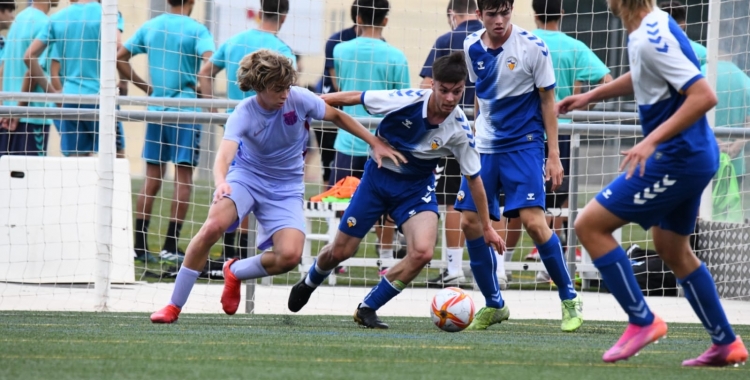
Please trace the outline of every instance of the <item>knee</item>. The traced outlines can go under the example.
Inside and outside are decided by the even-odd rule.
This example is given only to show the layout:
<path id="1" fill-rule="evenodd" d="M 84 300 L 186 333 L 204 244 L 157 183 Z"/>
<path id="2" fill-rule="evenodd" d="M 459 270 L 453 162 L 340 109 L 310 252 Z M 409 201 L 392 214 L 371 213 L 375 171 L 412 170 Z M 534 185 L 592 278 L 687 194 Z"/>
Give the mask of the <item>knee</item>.
<path id="1" fill-rule="evenodd" d="M 534 217 L 524 221 L 524 227 L 527 232 L 532 239 L 533 240 L 538 243 L 544 243 L 544 238 L 547 233 L 550 229 L 548 225 L 545 217 Z"/>
<path id="2" fill-rule="evenodd" d="M 214 242 L 218 240 L 222 236 L 226 229 L 226 226 L 223 226 L 219 221 L 215 219 L 209 218 L 203 225 L 201 229 L 203 237 Z"/>
<path id="3" fill-rule="evenodd" d="M 472 234 L 481 233 L 481 223 L 477 215 L 472 213 L 465 213 L 461 219 L 461 224 L 460 222 L 461 229 L 466 235 Z"/>
<path id="4" fill-rule="evenodd" d="M 354 254 L 354 250 L 350 249 L 347 244 L 336 242 L 331 246 L 330 252 L 330 256 L 336 263 L 340 263 L 350 258 Z"/>
<path id="5" fill-rule="evenodd" d="M 417 266 L 422 267 L 428 264 L 432 260 L 434 251 L 434 246 L 427 244 L 416 244 L 413 246 L 408 246 L 408 250 L 407 255 Z"/>
<path id="6" fill-rule="evenodd" d="M 274 248 L 274 252 L 277 256 L 277 262 L 278 266 L 286 272 L 290 271 L 300 264 L 301 257 L 302 253 L 302 249 L 294 247 L 282 247 L 279 249 Z"/>
<path id="7" fill-rule="evenodd" d="M 594 235 L 596 235 L 598 231 L 595 225 L 593 225 L 584 213 L 577 218 L 574 223 L 574 227 L 575 233 L 577 237 L 582 244 L 587 244 L 590 242 Z"/>

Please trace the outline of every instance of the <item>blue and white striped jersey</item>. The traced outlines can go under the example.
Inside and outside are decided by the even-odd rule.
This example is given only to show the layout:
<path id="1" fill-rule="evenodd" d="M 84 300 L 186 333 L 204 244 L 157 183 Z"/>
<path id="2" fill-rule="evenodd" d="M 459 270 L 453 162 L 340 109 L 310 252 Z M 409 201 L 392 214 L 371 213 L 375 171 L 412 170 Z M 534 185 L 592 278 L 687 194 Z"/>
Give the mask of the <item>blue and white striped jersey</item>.
<path id="1" fill-rule="evenodd" d="M 656 8 L 645 17 L 639 27 L 629 35 L 628 49 L 633 86 L 644 136 L 646 136 L 672 116 L 685 101 L 684 93 L 690 86 L 703 77 L 700 71 L 699 62 L 687 36 L 673 19 L 667 13 Z M 688 158 L 699 152 L 716 152 L 716 141 L 704 115 L 699 120 L 676 136 L 660 145 L 656 151 L 674 157 Z M 719 161 L 717 157 L 707 163 L 712 165 Z"/>
<path id="2" fill-rule="evenodd" d="M 543 148 L 545 131 L 541 112 L 539 91 L 552 90 L 556 85 L 553 67 L 548 48 L 542 40 L 514 24 L 509 39 L 499 49 L 489 49 L 480 38 L 485 32 L 485 28 L 468 36 L 464 42 L 464 51 L 470 77 L 476 84 L 476 92 L 480 113 L 475 122 L 477 149 L 482 153 L 495 153 L 515 151 L 535 147 Z"/>
<path id="3" fill-rule="evenodd" d="M 385 114 L 377 129 L 376 135 L 386 140 L 407 158 L 408 163 L 397 166 L 391 161 L 387 159 L 383 161 L 383 167 L 398 173 L 412 175 L 416 178 L 422 178 L 433 174 L 435 168 L 441 158 L 453 154 L 459 163 L 463 175 L 473 177 L 479 174 L 481 166 L 478 152 L 475 148 L 474 136 L 464 112 L 457 106 L 440 125 L 431 125 L 427 119 L 427 105 L 433 90 L 413 89 L 366 91 L 362 93 L 362 103 L 370 114 Z"/>

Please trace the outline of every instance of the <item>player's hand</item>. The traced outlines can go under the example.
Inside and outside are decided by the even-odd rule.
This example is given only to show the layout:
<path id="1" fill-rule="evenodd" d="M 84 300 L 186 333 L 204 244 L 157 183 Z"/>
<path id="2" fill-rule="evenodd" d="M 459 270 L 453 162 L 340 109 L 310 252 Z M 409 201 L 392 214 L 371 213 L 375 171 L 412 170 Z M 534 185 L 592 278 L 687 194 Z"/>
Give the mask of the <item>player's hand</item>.
<path id="1" fill-rule="evenodd" d="M 633 175 L 637 167 L 640 166 L 639 175 L 641 177 L 645 174 L 646 162 L 651 155 L 656 151 L 656 144 L 651 143 L 649 139 L 644 139 L 632 148 L 621 152 L 625 157 L 622 162 L 619 168 L 620 171 L 627 169 L 626 179 L 630 179 Z"/>
<path id="2" fill-rule="evenodd" d="M 559 102 L 555 106 L 555 113 L 557 117 L 562 114 L 566 114 L 571 111 L 578 109 L 582 109 L 588 107 L 586 106 L 590 103 L 588 93 L 583 94 L 575 95 L 566 97 Z"/>
<path id="3" fill-rule="evenodd" d="M 17 124 L 18 126 L 19 119 L 15 118 L 0 118 L 0 129 L 5 129 L 9 131 L 15 131 L 17 128 Z"/>
<path id="4" fill-rule="evenodd" d="M 214 193 L 213 202 L 214 203 L 216 203 L 223 198 L 231 194 L 232 190 L 229 184 L 225 182 L 223 183 L 218 185 Z"/>
<path id="5" fill-rule="evenodd" d="M 505 250 L 505 242 L 497 233 L 492 227 L 491 223 L 490 225 L 483 227 L 483 231 L 484 239 L 486 244 L 495 248 L 499 254 L 503 254 Z"/>
<path id="6" fill-rule="evenodd" d="M 382 159 L 387 158 L 394 162 L 395 166 L 400 166 L 400 163 L 407 163 L 407 159 L 399 152 L 384 140 L 379 137 L 376 137 L 376 141 L 372 146 L 372 157 L 376 162 L 378 164 L 378 168 L 382 167 Z"/>
<path id="7" fill-rule="evenodd" d="M 561 162 L 561 159 L 558 157 L 552 157 L 548 158 L 545 166 L 545 181 L 552 181 L 551 189 L 554 193 L 562 183 L 564 172 Z"/>

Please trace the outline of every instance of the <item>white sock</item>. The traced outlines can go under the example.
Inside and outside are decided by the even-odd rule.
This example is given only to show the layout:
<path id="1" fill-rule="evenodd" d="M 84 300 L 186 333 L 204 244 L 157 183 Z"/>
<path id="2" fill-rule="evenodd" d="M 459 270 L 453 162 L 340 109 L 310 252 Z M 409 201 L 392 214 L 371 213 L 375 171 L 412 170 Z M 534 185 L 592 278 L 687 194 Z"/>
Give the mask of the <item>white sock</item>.
<path id="1" fill-rule="evenodd" d="M 497 251 L 493 249 L 494 254 L 495 253 L 497 260 L 497 265 L 496 274 L 499 278 L 503 278 L 506 277 L 505 270 L 505 259 Z"/>
<path id="2" fill-rule="evenodd" d="M 512 260 L 512 258 L 514 254 L 514 249 L 505 249 L 503 257 L 505 262 L 513 261 Z"/>
<path id="3" fill-rule="evenodd" d="M 462 273 L 462 265 L 464 249 L 462 248 L 447 248 L 446 252 L 447 254 L 448 263 L 447 270 L 449 275 L 456 275 Z"/>
<path id="4" fill-rule="evenodd" d="M 380 249 L 378 253 L 379 253 L 379 258 L 382 260 L 390 260 L 394 258 L 394 250 L 392 249 Z M 382 264 L 381 265 L 381 266 L 385 267 L 388 265 Z"/>
<path id="5" fill-rule="evenodd" d="M 261 260 L 263 254 L 259 254 L 251 257 L 234 262 L 230 267 L 231 272 L 236 276 L 238 280 L 243 280 L 254 279 L 268 276 L 267 272 L 262 265 Z"/>

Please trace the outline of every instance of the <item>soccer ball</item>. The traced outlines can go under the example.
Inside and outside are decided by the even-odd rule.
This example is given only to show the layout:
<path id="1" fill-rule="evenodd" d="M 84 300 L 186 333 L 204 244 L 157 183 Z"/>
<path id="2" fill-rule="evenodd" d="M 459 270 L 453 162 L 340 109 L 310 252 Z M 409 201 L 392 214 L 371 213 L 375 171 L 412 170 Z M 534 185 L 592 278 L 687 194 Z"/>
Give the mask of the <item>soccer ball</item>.
<path id="1" fill-rule="evenodd" d="M 432 320 L 437 327 L 446 332 L 457 332 L 466 328 L 472 321 L 474 317 L 475 308 L 472 298 L 460 288 L 452 287 L 448 287 L 438 292 L 434 297 L 431 304 L 430 311 Z"/>

